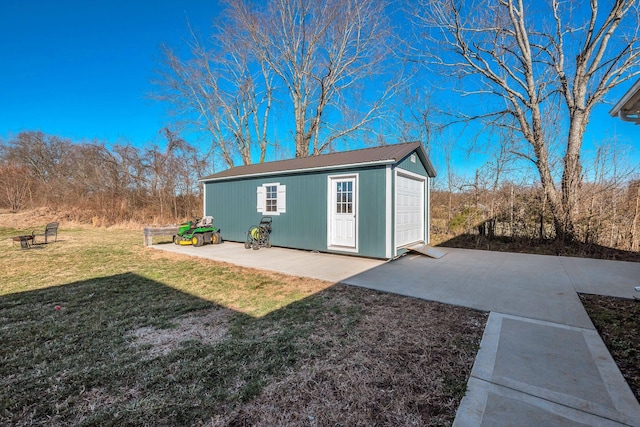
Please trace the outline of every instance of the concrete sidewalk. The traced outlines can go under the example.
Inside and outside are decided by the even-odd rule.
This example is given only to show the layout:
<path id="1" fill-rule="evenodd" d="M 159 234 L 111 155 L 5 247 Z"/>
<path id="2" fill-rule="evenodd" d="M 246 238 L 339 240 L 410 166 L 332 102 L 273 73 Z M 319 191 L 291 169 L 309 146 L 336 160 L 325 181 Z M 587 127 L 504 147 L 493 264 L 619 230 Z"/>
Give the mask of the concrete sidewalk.
<path id="1" fill-rule="evenodd" d="M 640 426 L 640 408 L 596 330 L 573 327 L 492 312 L 487 323 L 480 350 L 476 358 L 468 384 L 468 390 L 458 410 L 454 426 Z"/>
<path id="2" fill-rule="evenodd" d="M 449 254 L 438 260 L 410 255 L 345 280 L 348 284 L 483 310 L 491 312 L 468 384 L 468 390 L 458 410 L 454 426 L 640 426 L 640 407 L 581 304 L 576 292 L 592 293 L 631 298 L 640 279 L 640 264 L 619 262 L 444 248 Z"/>

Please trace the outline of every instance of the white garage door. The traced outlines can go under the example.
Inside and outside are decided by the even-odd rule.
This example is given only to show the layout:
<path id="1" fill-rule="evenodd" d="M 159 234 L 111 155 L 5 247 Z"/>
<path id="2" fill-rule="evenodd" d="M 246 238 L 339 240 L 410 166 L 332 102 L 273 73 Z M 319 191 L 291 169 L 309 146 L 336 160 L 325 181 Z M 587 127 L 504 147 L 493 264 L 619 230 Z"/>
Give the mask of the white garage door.
<path id="1" fill-rule="evenodd" d="M 397 175 L 396 184 L 396 222 L 395 226 L 396 234 L 396 248 L 424 240 L 424 180 L 417 179 L 402 175 Z"/>

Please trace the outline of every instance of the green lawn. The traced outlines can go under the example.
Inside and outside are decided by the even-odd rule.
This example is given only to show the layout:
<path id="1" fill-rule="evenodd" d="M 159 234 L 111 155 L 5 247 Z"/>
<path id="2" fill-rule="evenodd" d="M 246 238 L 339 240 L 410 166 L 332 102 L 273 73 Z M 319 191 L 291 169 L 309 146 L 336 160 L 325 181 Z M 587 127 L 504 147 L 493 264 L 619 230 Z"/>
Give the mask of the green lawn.
<path id="1" fill-rule="evenodd" d="M 401 424 L 450 425 L 464 390 L 486 320 L 486 313 L 312 280 L 258 271 L 142 248 L 142 232 L 116 229 L 68 228 L 61 225 L 58 242 L 22 251 L 8 239 L 21 231 L 0 227 L 0 262 L 5 268 L 0 279 L 0 424 L 21 425 L 200 425 Z"/>

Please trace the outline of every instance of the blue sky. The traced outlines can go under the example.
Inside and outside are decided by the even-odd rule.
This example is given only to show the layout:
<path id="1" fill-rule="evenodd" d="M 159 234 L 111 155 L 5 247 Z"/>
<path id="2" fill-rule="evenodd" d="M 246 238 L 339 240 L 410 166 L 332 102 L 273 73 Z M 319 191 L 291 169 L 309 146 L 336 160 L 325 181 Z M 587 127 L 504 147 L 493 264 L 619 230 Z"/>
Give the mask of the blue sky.
<path id="1" fill-rule="evenodd" d="M 151 84 L 161 56 L 160 47 L 162 42 L 179 48 L 188 36 L 187 18 L 193 27 L 205 34 L 218 11 L 217 2 L 210 0 L 133 0 L 88 1 L 68 0 L 0 0 L 0 138 L 7 138 L 23 130 L 40 130 L 46 133 L 70 138 L 76 141 L 97 139 L 109 143 L 128 141 L 138 146 L 150 143 L 163 143 L 158 131 L 171 120 L 165 113 L 165 106 L 149 99 L 147 95 L 155 88 Z M 585 156 L 593 151 L 593 145 L 602 139 L 616 136 L 622 145 L 632 147 L 640 140 L 640 127 L 610 117 L 608 112 L 612 105 L 601 105 L 594 113 L 585 138 Z M 466 157 L 464 140 L 457 147 L 454 163 L 458 173 L 470 175 L 484 162 L 481 156 Z M 437 168 L 444 174 L 442 155 L 436 148 L 432 154 Z M 609 95 L 610 100 L 618 99 L 634 82 L 630 82 Z M 630 154 L 632 162 L 638 163 L 637 149 Z"/>
<path id="2" fill-rule="evenodd" d="M 0 136 L 6 137 L 23 130 L 37 130 L 78 140 L 95 138 L 114 142 L 122 138 L 139 145 L 156 140 L 158 131 L 167 123 L 163 105 L 148 99 L 147 94 L 153 90 L 152 80 L 160 58 L 160 43 L 180 45 L 187 34 L 187 18 L 196 27 L 206 29 L 217 12 L 216 2 L 203 0 L 159 1 L 87 0 L 0 0 Z"/>

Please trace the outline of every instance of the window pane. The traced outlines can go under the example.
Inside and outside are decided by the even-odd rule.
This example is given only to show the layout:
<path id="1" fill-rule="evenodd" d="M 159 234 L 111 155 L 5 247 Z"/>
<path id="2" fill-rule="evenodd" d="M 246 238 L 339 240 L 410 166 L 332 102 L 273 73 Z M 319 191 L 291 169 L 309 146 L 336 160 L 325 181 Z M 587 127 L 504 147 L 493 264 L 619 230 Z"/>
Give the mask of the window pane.
<path id="1" fill-rule="evenodd" d="M 336 182 L 335 191 L 335 205 L 336 213 L 353 213 L 353 181 L 340 181 Z"/>
<path id="2" fill-rule="evenodd" d="M 268 186 L 267 185 L 266 190 L 267 199 L 273 199 L 277 197 L 277 187 L 275 186 Z"/>
<path id="3" fill-rule="evenodd" d="M 265 211 L 270 212 L 277 212 L 277 186 L 265 186 Z"/>

